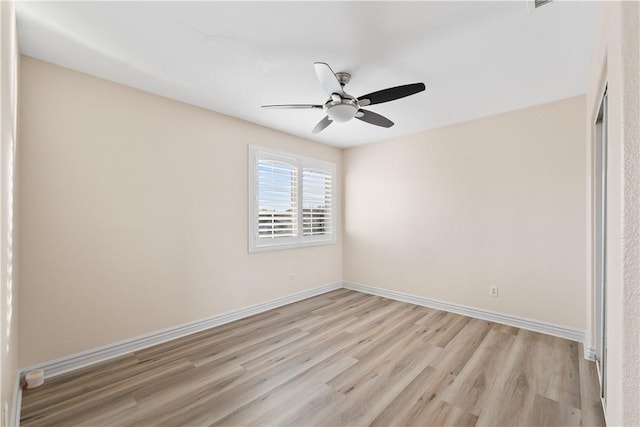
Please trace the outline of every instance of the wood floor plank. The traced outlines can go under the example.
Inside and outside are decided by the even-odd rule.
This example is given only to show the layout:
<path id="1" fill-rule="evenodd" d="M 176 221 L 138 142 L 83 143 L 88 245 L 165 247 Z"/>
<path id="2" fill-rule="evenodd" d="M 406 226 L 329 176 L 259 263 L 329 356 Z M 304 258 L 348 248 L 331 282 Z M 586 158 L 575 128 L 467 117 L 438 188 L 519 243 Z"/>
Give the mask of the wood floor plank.
<path id="1" fill-rule="evenodd" d="M 284 408 L 285 412 L 280 416 L 273 417 L 273 422 L 263 425 L 278 426 L 329 426 L 329 424 L 317 416 L 318 413 L 331 407 L 336 408 L 345 398 L 343 394 L 336 391 L 331 387 L 328 386 L 322 389 L 317 397 L 313 397 L 300 404 L 293 405 L 290 409 Z"/>
<path id="2" fill-rule="evenodd" d="M 464 367 L 485 337 L 491 329 L 493 323 L 477 319 L 471 319 L 447 345 L 442 353 L 432 366 L 448 371 L 453 374 L 457 375 Z M 427 343 L 434 338 L 426 337 Z"/>
<path id="3" fill-rule="evenodd" d="M 363 359 L 367 358 L 372 354 L 377 354 L 385 351 L 391 347 L 393 342 L 402 336 L 411 335 L 415 335 L 416 331 L 421 328 L 415 325 L 415 320 L 421 316 L 420 311 L 408 310 L 403 316 L 394 321 L 394 324 L 388 325 L 387 323 L 385 330 L 368 342 L 367 348 L 358 349 L 354 348 L 354 357 L 358 359 Z"/>
<path id="4" fill-rule="evenodd" d="M 312 424 L 343 425 L 368 425 L 401 393 L 422 370 L 426 368 L 434 352 L 440 352 L 438 348 L 428 345 L 399 348 L 395 356 L 385 358 L 381 363 L 338 390 L 345 395 L 345 399 L 335 406 L 326 408 L 318 412 L 311 420 Z"/>
<path id="5" fill-rule="evenodd" d="M 156 420 L 169 417 L 185 405 L 185 398 L 189 402 L 205 399 L 226 389 L 235 383 L 243 382 L 246 372 L 240 365 L 206 365 L 189 371 L 179 377 L 168 375 L 157 381 L 148 383 L 132 393 L 138 404 L 136 412 L 129 414 L 119 414 L 113 417 L 112 421 L 115 425 L 130 426 L 151 425 Z"/>
<path id="6" fill-rule="evenodd" d="M 268 425 L 272 426 L 383 425 L 604 425 L 594 364 L 583 359 L 578 343 L 345 289 L 340 289 L 154 346 L 90 367 L 49 379 L 41 388 L 23 391 L 21 419 L 22 426 L 87 426 Z"/>
<path id="7" fill-rule="evenodd" d="M 327 292 L 320 295 L 328 299 L 339 299 L 343 297 L 343 296 L 351 293 L 356 291 L 354 291 L 346 288 L 341 288 L 331 291 Z"/>
<path id="8" fill-rule="evenodd" d="M 169 426 L 189 424 L 194 425 L 208 425 L 215 422 L 270 390 L 286 382 L 337 352 L 355 338 L 345 333 L 333 337 L 325 342 L 319 343 L 284 363 L 275 366 L 271 369 L 256 376 L 252 376 L 246 381 L 229 388 L 220 393 L 202 401 L 193 403 L 181 408 L 178 413 L 159 423 L 158 426 Z"/>
<path id="9" fill-rule="evenodd" d="M 385 325 L 390 324 L 389 319 L 393 317 L 404 315 L 404 308 L 402 304 L 396 301 L 386 300 L 385 304 L 374 312 L 366 313 L 350 326 L 344 330 L 355 335 L 360 335 L 369 331 L 373 328 L 380 326 L 380 329 L 384 329 Z"/>
<path id="10" fill-rule="evenodd" d="M 441 353 L 441 349 L 420 341 L 420 336 L 415 333 L 421 330 L 419 326 L 413 325 L 413 326 L 405 328 L 384 341 L 384 347 L 376 346 L 379 351 L 373 351 L 365 355 L 358 353 L 353 356 L 360 362 L 329 381 L 328 384 L 335 388 L 335 389 L 344 393 L 352 390 L 362 379 L 371 374 L 372 371 L 386 363 L 390 363 L 398 357 L 402 356 L 405 352 L 413 348 L 424 349 L 425 362 L 429 363 Z"/>
<path id="11" fill-rule="evenodd" d="M 280 425 L 293 426 L 299 425 L 304 426 L 311 425 L 309 421 L 310 413 L 302 413 L 300 408 L 313 402 L 323 398 L 331 393 L 336 393 L 333 389 L 325 384 L 315 383 L 310 388 L 309 384 L 302 385 L 298 383 L 287 383 L 285 387 L 277 389 L 259 398 L 211 425 L 214 426 L 276 426 Z M 297 417 L 305 420 L 293 423 L 284 420 Z"/>
<path id="12" fill-rule="evenodd" d="M 232 343 L 225 345 L 215 351 L 209 351 L 189 353 L 185 355 L 196 367 L 214 362 L 223 363 L 227 361 L 232 361 L 239 363 L 258 357 L 270 351 L 278 349 L 300 339 L 310 335 L 308 332 L 297 329 L 286 329 L 281 333 L 264 337 L 257 336 L 250 339 L 241 339 L 234 344 Z"/>
<path id="13" fill-rule="evenodd" d="M 445 318 L 445 323 L 435 328 L 432 326 L 429 328 L 433 330 L 433 335 L 429 338 L 425 337 L 424 339 L 434 345 L 445 349 L 449 344 L 471 320 L 470 318 L 451 313 L 451 318 Z"/>
<path id="14" fill-rule="evenodd" d="M 130 396 L 122 396 L 98 406 L 91 411 L 86 411 L 81 415 L 73 418 L 73 423 L 85 426 L 120 426 L 116 419 L 121 416 L 130 416 L 138 407 L 136 400 Z M 49 426 L 56 425 L 49 420 L 42 424 L 51 427 Z M 60 425 L 66 425 L 66 422 L 61 422 Z"/>
<path id="15" fill-rule="evenodd" d="M 580 408 L 579 374 L 577 370 L 577 343 L 521 329 L 515 339 L 503 370 L 498 376 L 496 389 L 504 391 L 500 393 L 493 393 L 487 402 L 487 407 L 480 416 L 477 425 L 524 425 L 530 422 L 532 412 L 537 411 L 542 401 L 538 395 L 575 409 Z M 501 406 L 499 400 L 504 402 Z"/>
<path id="16" fill-rule="evenodd" d="M 246 424 L 253 425 L 264 425 L 275 416 L 277 411 L 293 402 L 301 404 L 325 393 L 330 387 L 325 384 L 329 379 L 337 375 L 356 363 L 356 359 L 337 353 L 287 382 L 262 395 L 226 416 L 216 421 L 214 425 L 226 426 Z"/>
<path id="17" fill-rule="evenodd" d="M 511 326 L 499 324 L 495 323 L 492 329 L 495 331 L 511 335 L 517 335 L 519 331 L 519 328 L 518 328 Z"/>
<path id="18" fill-rule="evenodd" d="M 38 390 L 38 394 L 24 393 L 22 401 L 22 409 L 27 412 L 35 411 L 43 407 L 49 407 L 56 404 L 81 395 L 87 392 L 112 384 L 130 376 L 138 371 L 147 369 L 147 365 L 141 367 L 140 361 L 132 354 L 127 356 L 87 368 L 79 369 L 81 373 L 75 372 L 69 373 L 64 376 L 47 380 Z"/>
<path id="19" fill-rule="evenodd" d="M 431 406 L 435 405 L 439 405 L 439 395 L 443 393 L 454 381 L 455 377 L 447 372 L 428 366 L 427 366 L 372 422 L 372 425 L 381 426 L 399 425 L 404 426 L 420 425 L 419 420 L 424 419 L 424 413 L 432 411 Z"/>
<path id="20" fill-rule="evenodd" d="M 532 410 L 527 415 L 524 425 L 564 426 L 580 426 L 581 420 L 581 412 L 580 410 L 565 404 L 536 394 L 534 397 Z"/>
<path id="21" fill-rule="evenodd" d="M 541 395 L 567 404 L 576 408 L 580 408 L 580 386 L 578 356 L 578 344 L 564 339 L 536 333 L 531 331 L 521 330 L 516 337 L 516 343 L 522 342 L 521 350 L 527 352 L 527 357 L 522 360 L 522 368 L 526 374 L 532 390 Z"/>
<path id="22" fill-rule="evenodd" d="M 472 427 L 477 424 L 478 416 L 471 414 L 438 399 L 435 399 L 432 404 L 425 407 L 423 411 L 418 414 L 415 425 L 451 426 L 467 426 Z"/>
<path id="23" fill-rule="evenodd" d="M 343 331 L 346 327 L 357 318 L 342 318 L 340 322 L 314 334 L 310 334 L 290 343 L 285 347 L 281 347 L 255 357 L 247 361 L 242 361 L 242 366 L 252 372 L 261 372 L 275 365 L 294 357 L 299 353 L 308 351 L 309 348 L 313 348 L 320 342 L 324 342 L 329 340 L 336 335 L 344 334 L 353 335 Z M 348 346 L 353 345 L 355 337 Z"/>
<path id="24" fill-rule="evenodd" d="M 136 389 L 144 385 L 147 380 L 157 377 L 161 377 L 176 371 L 185 371 L 193 369 L 193 365 L 186 360 L 179 360 L 139 373 L 119 382 L 100 389 L 82 395 L 51 406 L 43 407 L 30 411 L 29 414 L 21 419 L 21 425 L 29 425 L 38 426 L 42 425 L 65 424 L 67 421 L 75 416 L 75 412 L 80 411 L 84 412 L 98 408 L 113 400 L 121 399 L 123 395 L 127 395 Z"/>
<path id="25" fill-rule="evenodd" d="M 454 314 L 443 311 L 433 309 L 429 309 L 425 315 L 425 316 L 416 322 L 419 325 L 426 325 L 432 328 L 436 328 L 442 324 L 443 319 L 447 318 L 448 315 L 452 315 Z"/>
<path id="26" fill-rule="evenodd" d="M 479 415 L 486 406 L 488 398 L 495 393 L 501 393 L 496 384 L 500 373 L 504 368 L 509 352 L 514 341 L 514 335 L 505 334 L 492 329 L 485 337 L 472 356 L 450 386 L 441 396 L 442 400 L 466 410 L 472 414 Z"/>
<path id="27" fill-rule="evenodd" d="M 526 375 L 517 369 L 513 372 L 509 369 L 505 369 L 498 380 L 498 385 L 497 389 L 501 391 L 490 396 L 487 400 L 487 405 L 481 413 L 477 422 L 477 426 L 497 426 L 524 425 L 528 415 L 533 409 L 535 394 L 530 390 Z"/>
<path id="28" fill-rule="evenodd" d="M 313 314 L 324 315 L 330 313 L 334 315 L 340 312 L 350 308 L 359 306 L 359 304 L 363 302 L 367 302 L 371 300 L 366 294 L 359 293 L 355 291 L 344 295 L 340 298 L 334 300 L 333 304 L 327 306 L 312 310 L 311 313 Z"/>

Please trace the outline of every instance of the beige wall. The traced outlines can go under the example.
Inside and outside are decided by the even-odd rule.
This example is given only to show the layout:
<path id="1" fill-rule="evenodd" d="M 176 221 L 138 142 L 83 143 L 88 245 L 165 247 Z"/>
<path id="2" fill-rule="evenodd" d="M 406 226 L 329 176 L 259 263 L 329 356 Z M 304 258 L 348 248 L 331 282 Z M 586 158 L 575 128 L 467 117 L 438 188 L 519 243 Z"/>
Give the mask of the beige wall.
<path id="1" fill-rule="evenodd" d="M 342 151 L 25 57 L 21 68 L 20 233 L 21 308 L 20 313 L 20 367 L 99 346 L 339 281 L 342 277 L 342 237 L 339 231 L 336 245 L 248 254 L 247 245 L 247 145 L 257 144 L 335 162 L 340 176 Z M 290 272 L 295 272 L 295 281 L 290 281 Z"/>
<path id="2" fill-rule="evenodd" d="M 17 85 L 19 58 L 15 25 L 14 2 L 2 1 L 0 5 L 0 27 L 1 37 L 0 60 L 1 129 L 0 142 L 0 307 L 0 425 L 9 425 L 15 388 L 18 365 L 17 313 L 18 303 L 17 295 L 16 240 L 15 224 L 16 212 L 14 200 L 15 185 L 17 130 Z"/>
<path id="3" fill-rule="evenodd" d="M 585 330 L 585 275 L 586 185 L 584 127 L 585 98 L 582 96 L 433 130 L 391 141 L 346 150 L 344 158 L 345 182 L 345 214 L 344 268 L 345 280 L 496 312 L 533 319 Z M 489 297 L 489 285 L 499 285 L 499 298 Z"/>
<path id="4" fill-rule="evenodd" d="M 640 426 L 640 195 L 640 21 L 640 4 L 636 2 L 601 2 L 587 96 L 587 117 L 586 121 L 589 175 L 593 177 L 593 153 L 595 137 L 594 124 L 604 87 L 608 84 L 608 125 L 607 228 L 607 262 L 606 267 L 607 299 L 607 394 L 606 411 L 608 425 Z M 588 338 L 594 340 L 593 303 L 593 241 L 590 233 L 588 258 L 589 264 L 586 292 L 589 298 L 588 310 Z"/>

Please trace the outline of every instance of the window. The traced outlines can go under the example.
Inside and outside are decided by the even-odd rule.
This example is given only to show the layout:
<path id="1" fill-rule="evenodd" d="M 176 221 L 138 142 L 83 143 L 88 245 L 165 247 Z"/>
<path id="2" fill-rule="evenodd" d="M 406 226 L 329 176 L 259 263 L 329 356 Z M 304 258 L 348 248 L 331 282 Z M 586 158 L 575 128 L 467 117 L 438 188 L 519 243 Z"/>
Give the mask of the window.
<path id="1" fill-rule="evenodd" d="M 249 252 L 296 247 L 335 243 L 335 164 L 256 146 L 249 146 Z"/>

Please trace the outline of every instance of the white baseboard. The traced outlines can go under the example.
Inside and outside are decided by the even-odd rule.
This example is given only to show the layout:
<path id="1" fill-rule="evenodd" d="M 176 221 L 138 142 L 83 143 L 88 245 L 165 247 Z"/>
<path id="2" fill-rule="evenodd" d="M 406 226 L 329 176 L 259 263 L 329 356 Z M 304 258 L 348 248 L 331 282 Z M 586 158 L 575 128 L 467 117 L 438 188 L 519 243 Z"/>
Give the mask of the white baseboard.
<path id="1" fill-rule="evenodd" d="M 585 342 L 583 346 L 584 350 L 584 358 L 593 361 L 595 361 L 595 349 L 591 347 L 588 347 L 586 343 Z"/>
<path id="2" fill-rule="evenodd" d="M 88 366 L 135 351 L 240 319 L 334 290 L 342 287 L 366 293 L 455 313 L 564 338 L 584 343 L 585 332 L 545 322 L 475 308 L 389 290 L 351 282 L 337 282 L 331 284 L 297 293 L 241 309 L 224 313 L 200 320 L 187 323 L 126 340 L 25 367 L 19 370 L 20 374 L 18 381 L 30 370 L 44 369 L 47 379 L 67 372 Z M 593 360 L 595 350 L 585 345 L 584 353 L 586 358 Z"/>
<path id="3" fill-rule="evenodd" d="M 36 369 L 44 369 L 46 379 L 98 363 L 155 345 L 221 325 L 257 314 L 334 290 L 342 288 L 342 282 L 336 282 L 327 285 L 293 294 L 237 310 L 232 311 L 158 331 L 148 334 L 55 359 L 25 367 L 18 370 L 11 413 L 11 426 L 19 426 L 22 396 L 22 381 L 27 372 Z"/>
<path id="4" fill-rule="evenodd" d="M 583 331 L 549 323 L 520 317 L 502 313 L 493 312 L 476 308 L 413 295 L 395 291 L 383 289 L 357 283 L 349 282 L 343 282 L 343 287 L 349 289 L 396 300 L 472 317 L 498 323 L 542 333 L 583 343 L 585 339 L 585 332 Z"/>
<path id="5" fill-rule="evenodd" d="M 538 332 L 584 343 L 585 339 L 585 332 L 549 323 L 465 306 L 350 282 L 337 282 L 331 284 L 297 293 L 241 309 L 224 313 L 200 320 L 187 323 L 126 340 L 29 366 L 19 370 L 16 381 L 10 425 L 19 426 L 22 393 L 21 380 L 27 372 L 36 369 L 44 369 L 46 379 L 85 367 L 152 346 L 237 320 L 341 288 L 349 289 L 400 301 L 428 307 Z M 594 350 L 585 346 L 584 354 L 586 358 L 593 360 Z"/>
<path id="6" fill-rule="evenodd" d="M 234 321 L 305 299 L 343 287 L 341 281 L 316 288 L 300 292 L 248 307 L 220 314 L 207 318 L 187 323 L 133 338 L 44 362 L 36 364 L 20 369 L 20 378 L 23 378 L 26 373 L 35 369 L 44 369 L 45 377 L 49 378 L 101 362 L 139 350 Z"/>

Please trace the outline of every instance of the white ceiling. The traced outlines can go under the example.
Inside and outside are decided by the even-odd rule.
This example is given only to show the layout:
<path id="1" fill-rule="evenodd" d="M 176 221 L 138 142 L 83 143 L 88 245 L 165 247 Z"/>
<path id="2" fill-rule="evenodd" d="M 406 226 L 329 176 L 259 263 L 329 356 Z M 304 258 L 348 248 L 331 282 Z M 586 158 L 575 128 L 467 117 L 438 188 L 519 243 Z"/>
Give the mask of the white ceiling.
<path id="1" fill-rule="evenodd" d="M 598 4 L 591 2 L 556 1 L 536 10 L 532 0 L 528 2 L 182 2 L 17 2 L 19 42 L 22 53 L 39 59 L 337 147 L 355 146 L 585 93 Z M 335 71 L 349 71 L 353 78 L 344 90 L 355 96 L 402 84 L 424 81 L 428 90 L 410 97 L 367 108 L 394 120 L 395 126 L 386 130 L 357 120 L 333 124 L 318 135 L 311 135 L 311 129 L 325 116 L 321 110 L 262 110 L 261 104 L 302 103 L 323 104 L 327 97 L 315 75 L 313 62 L 328 62 Z"/>

